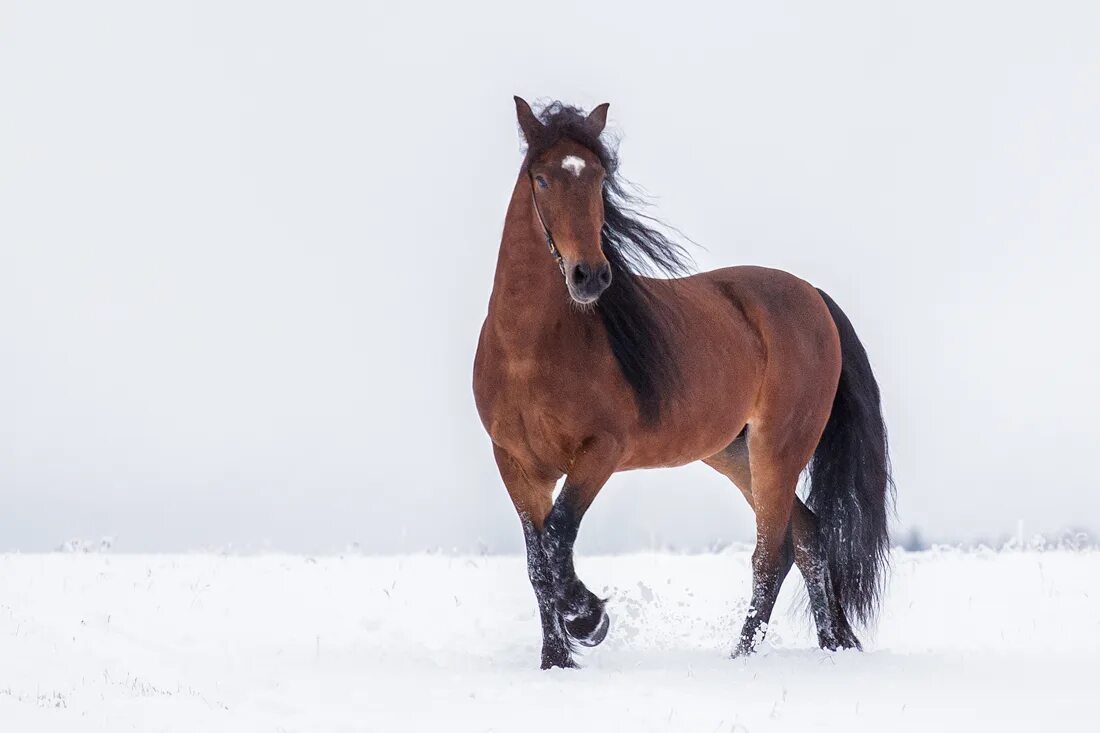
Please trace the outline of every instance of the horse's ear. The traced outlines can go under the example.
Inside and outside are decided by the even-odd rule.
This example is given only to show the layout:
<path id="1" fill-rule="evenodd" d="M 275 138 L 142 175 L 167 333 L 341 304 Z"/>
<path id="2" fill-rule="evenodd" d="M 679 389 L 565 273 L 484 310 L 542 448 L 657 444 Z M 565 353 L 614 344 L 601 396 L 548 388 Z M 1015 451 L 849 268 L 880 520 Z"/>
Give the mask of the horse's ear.
<path id="1" fill-rule="evenodd" d="M 525 100 L 518 96 L 514 96 L 518 122 L 521 130 L 528 144 L 532 143 L 536 139 L 544 126 L 535 115 L 530 106 Z"/>
<path id="2" fill-rule="evenodd" d="M 609 107 L 609 103 L 603 103 L 596 107 L 592 111 L 587 117 L 585 123 L 594 134 L 598 136 L 604 130 L 607 120 L 607 115 Z"/>

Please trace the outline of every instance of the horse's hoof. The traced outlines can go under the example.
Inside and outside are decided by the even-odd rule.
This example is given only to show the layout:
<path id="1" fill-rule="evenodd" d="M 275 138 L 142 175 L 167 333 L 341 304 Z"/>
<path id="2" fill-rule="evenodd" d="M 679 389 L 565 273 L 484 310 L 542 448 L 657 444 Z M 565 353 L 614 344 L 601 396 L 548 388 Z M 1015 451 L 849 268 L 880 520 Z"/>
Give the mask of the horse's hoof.
<path id="1" fill-rule="evenodd" d="M 541 655 L 541 669 L 545 670 L 553 668 L 575 668 L 578 666 L 573 659 L 569 647 L 568 642 L 562 638 L 557 638 L 552 640 L 548 643 L 544 643 Z"/>
<path id="2" fill-rule="evenodd" d="M 600 616 L 594 628 L 587 623 L 589 619 L 579 618 L 565 622 L 565 627 L 571 638 L 581 645 L 587 647 L 594 647 L 598 645 L 606 638 L 609 628 L 609 617 L 606 611 L 601 609 Z"/>
<path id="3" fill-rule="evenodd" d="M 540 668 L 544 670 L 555 668 L 569 669 L 578 668 L 577 664 L 568 653 L 562 654 L 556 654 L 548 655 L 544 653 L 542 658 Z"/>
<path id="4" fill-rule="evenodd" d="M 862 646 L 857 637 L 849 630 L 836 634 L 823 634 L 819 633 L 819 647 L 824 650 L 831 651 L 854 649 L 858 651 L 862 651 Z"/>
<path id="5" fill-rule="evenodd" d="M 752 645 L 738 644 L 731 654 L 731 659 L 743 658 L 751 656 L 756 652 Z"/>
<path id="6" fill-rule="evenodd" d="M 544 659 L 540 666 L 541 670 L 547 670 L 556 668 L 565 669 L 575 669 L 579 667 L 573 659 L 552 660 L 546 660 Z"/>

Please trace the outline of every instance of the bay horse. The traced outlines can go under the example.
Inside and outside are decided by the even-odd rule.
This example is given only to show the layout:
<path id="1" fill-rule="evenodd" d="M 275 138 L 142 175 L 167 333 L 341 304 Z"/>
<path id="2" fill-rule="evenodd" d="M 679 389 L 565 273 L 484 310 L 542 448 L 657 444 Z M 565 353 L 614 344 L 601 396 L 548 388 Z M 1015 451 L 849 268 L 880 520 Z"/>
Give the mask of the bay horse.
<path id="1" fill-rule="evenodd" d="M 789 273 L 761 267 L 734 267 L 690 275 L 687 251 L 636 210 L 638 202 L 618 175 L 617 151 L 603 140 L 608 103 L 588 113 L 556 101 L 536 115 L 525 100 L 515 97 L 518 121 L 527 149 L 507 211 L 492 290 L 474 364 L 473 385 L 478 414 L 491 439 L 495 459 L 524 531 L 529 579 L 535 592 L 542 628 L 541 668 L 573 667 L 576 645 L 594 646 L 604 640 L 610 626 L 604 603 L 576 577 L 572 552 L 581 518 L 614 472 L 702 461 L 731 479 L 755 512 L 756 527 L 751 604 L 733 654 L 750 654 L 765 633 L 781 584 L 794 563 L 804 578 L 821 648 L 861 648 L 850 621 L 869 623 L 876 614 L 889 543 L 887 514 L 893 488 L 878 387 L 866 353 L 847 317 L 828 295 Z M 804 469 L 810 477 L 805 503 L 795 492 Z M 554 487 L 563 475 L 566 481 L 555 500 Z"/>

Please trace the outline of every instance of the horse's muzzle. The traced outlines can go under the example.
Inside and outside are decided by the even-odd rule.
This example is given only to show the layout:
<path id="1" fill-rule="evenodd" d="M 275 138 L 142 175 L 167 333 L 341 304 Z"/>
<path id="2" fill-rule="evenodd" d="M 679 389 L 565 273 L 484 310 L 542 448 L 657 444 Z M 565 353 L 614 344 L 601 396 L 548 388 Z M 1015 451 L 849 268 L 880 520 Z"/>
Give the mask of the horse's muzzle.
<path id="1" fill-rule="evenodd" d="M 566 280 L 570 295 L 577 302 L 581 304 L 589 304 L 596 301 L 611 283 L 612 275 L 610 264 L 606 261 L 598 265 L 593 266 L 583 262 L 577 263 L 568 268 L 566 272 Z"/>

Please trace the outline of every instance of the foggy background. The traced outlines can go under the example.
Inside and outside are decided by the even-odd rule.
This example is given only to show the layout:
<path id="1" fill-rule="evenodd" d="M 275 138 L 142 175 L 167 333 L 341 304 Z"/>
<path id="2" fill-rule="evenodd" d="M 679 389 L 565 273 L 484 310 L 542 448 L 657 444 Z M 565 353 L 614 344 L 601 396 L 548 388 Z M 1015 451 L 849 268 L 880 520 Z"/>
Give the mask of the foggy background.
<path id="1" fill-rule="evenodd" d="M 473 405 L 470 368 L 489 293 L 505 209 L 521 159 L 511 95 L 591 106 L 607 100 L 626 176 L 655 194 L 656 214 L 696 239 L 699 268 L 752 263 L 787 269 L 829 291 L 850 315 L 870 354 L 882 387 L 898 487 L 898 538 L 915 526 L 930 540 L 995 540 L 1023 528 L 1026 534 L 1100 525 L 1094 457 L 1100 434 L 1096 287 L 1100 270 L 1100 9 L 1097 3 L 899 2 L 666 4 L 660 11 L 635 2 L 389 4 L 351 2 L 7 2 L 0 3 L 0 549 L 45 550 L 73 538 L 114 537 L 116 550 L 153 551 L 217 547 L 326 551 L 356 543 L 367 552 L 443 549 L 521 551 L 520 532 Z M 727 479 L 701 466 L 614 476 L 584 522 L 581 551 L 615 551 L 656 545 L 695 548 L 753 537 L 752 515 Z"/>

